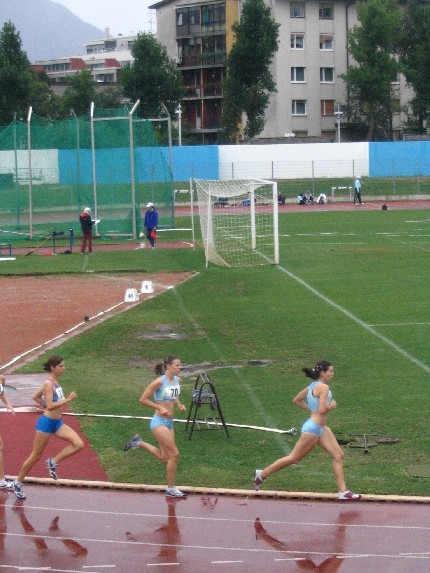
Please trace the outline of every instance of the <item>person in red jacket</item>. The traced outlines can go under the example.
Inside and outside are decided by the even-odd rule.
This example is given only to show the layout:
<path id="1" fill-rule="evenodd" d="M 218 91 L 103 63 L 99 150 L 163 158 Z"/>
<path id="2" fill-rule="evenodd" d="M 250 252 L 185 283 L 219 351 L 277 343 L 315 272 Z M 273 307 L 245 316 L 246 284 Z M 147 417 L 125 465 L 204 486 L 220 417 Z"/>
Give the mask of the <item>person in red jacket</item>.
<path id="1" fill-rule="evenodd" d="M 81 214 L 79 218 L 83 235 L 81 247 L 81 254 L 85 254 L 86 245 L 88 240 L 88 251 L 91 255 L 93 251 L 92 236 L 92 229 L 95 222 L 91 219 L 91 209 L 87 206 Z"/>

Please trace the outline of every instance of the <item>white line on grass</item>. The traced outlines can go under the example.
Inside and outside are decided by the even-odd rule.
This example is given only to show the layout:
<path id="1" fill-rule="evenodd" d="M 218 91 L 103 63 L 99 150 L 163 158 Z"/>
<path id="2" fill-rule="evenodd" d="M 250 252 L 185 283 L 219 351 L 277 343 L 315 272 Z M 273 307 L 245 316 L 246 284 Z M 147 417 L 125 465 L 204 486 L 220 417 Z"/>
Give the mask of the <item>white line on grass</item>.
<path id="1" fill-rule="evenodd" d="M 405 350 L 397 344 L 385 336 L 379 333 L 370 325 L 360 319 L 349 311 L 321 293 L 305 281 L 292 273 L 280 265 L 277 265 L 278 269 L 300 284 L 316 296 L 343 314 L 368 332 L 381 340 L 388 346 L 395 350 L 399 354 L 410 361 L 430 375 L 430 366 L 429 366 Z"/>
<path id="2" fill-rule="evenodd" d="M 241 385 L 245 390 L 256 410 L 266 422 L 269 427 L 276 427 L 276 423 L 265 409 L 263 405 L 255 394 L 252 388 L 245 380 L 241 372 L 237 367 L 233 367 L 232 370 Z M 219 357 L 221 361 L 226 362 L 226 358 L 222 354 L 219 348 L 198 323 L 187 308 L 181 296 L 174 287 L 173 292 L 177 300 L 180 309 L 198 333 L 203 333 L 216 353 Z M 291 450 L 279 435 L 275 434 L 275 439 L 281 447 L 283 452 L 288 454 Z"/>
<path id="3" fill-rule="evenodd" d="M 419 326 L 423 325 L 426 326 L 430 325 L 430 322 L 412 322 L 408 323 L 384 323 L 368 325 L 368 326 L 373 327 L 380 327 L 389 326 L 387 327 L 396 326 Z"/>
<path id="4" fill-rule="evenodd" d="M 425 252 L 429 252 L 430 249 L 428 248 L 423 248 L 422 244 L 423 245 L 428 245 L 428 243 L 414 242 L 412 242 L 398 241 L 398 243 L 405 245 L 409 247 L 411 246 L 417 249 L 421 250 Z"/>

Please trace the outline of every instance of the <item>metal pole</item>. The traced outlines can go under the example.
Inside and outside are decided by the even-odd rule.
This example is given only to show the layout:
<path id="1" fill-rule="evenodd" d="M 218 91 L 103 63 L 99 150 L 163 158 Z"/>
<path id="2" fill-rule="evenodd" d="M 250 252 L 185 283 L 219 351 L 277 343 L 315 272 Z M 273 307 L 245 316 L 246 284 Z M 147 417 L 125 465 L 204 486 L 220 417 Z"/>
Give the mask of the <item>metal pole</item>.
<path id="1" fill-rule="evenodd" d="M 97 191 L 96 176 L 96 164 L 95 147 L 94 124 L 94 102 L 91 102 L 90 115 L 91 136 L 92 156 L 92 168 L 93 186 L 94 206 L 95 218 L 97 221 L 98 217 Z M 96 234 L 98 234 L 98 224 L 95 225 L 96 230 Z"/>
<path id="2" fill-rule="evenodd" d="M 132 220 L 132 228 L 133 238 L 136 239 L 137 235 L 136 207 L 136 196 L 135 173 L 134 150 L 133 120 L 133 114 L 140 103 L 140 99 L 138 99 L 129 113 L 129 125 L 130 147 L 130 168 L 131 178 Z"/>
<path id="3" fill-rule="evenodd" d="M 178 119 L 178 130 L 179 142 L 179 146 L 182 146 L 182 127 L 181 123 L 182 123 L 181 119 L 182 117 L 182 113 L 181 104 L 179 104 L 177 109 Z"/>
<path id="4" fill-rule="evenodd" d="M 278 191 L 277 182 L 274 182 L 273 185 L 272 197 L 273 203 L 273 211 L 274 225 L 273 229 L 274 235 L 274 260 L 275 264 L 279 264 L 279 229 L 278 214 L 279 210 L 278 205 Z"/>
<path id="5" fill-rule="evenodd" d="M 27 120 L 28 155 L 29 184 L 29 236 L 31 241 L 33 235 L 33 215 L 32 192 L 32 175 L 31 152 L 31 125 L 32 107 L 30 106 L 29 108 Z"/>

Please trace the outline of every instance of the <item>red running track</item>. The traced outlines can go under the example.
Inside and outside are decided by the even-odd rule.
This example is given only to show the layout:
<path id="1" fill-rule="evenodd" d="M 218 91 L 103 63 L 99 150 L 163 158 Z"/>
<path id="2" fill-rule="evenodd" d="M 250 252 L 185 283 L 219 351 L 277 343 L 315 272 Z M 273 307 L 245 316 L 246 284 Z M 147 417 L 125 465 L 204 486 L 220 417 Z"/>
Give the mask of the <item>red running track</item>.
<path id="1" fill-rule="evenodd" d="M 192 494 L 185 500 L 168 500 L 163 493 L 135 492 L 26 485 L 26 501 L 16 501 L 13 493 L 0 492 L 0 569 L 15 571 L 21 568 L 30 568 L 35 571 L 100 573 L 114 571 L 124 573 L 151 571 L 191 573 L 205 573 L 209 571 L 244 573 L 308 571 L 326 573 L 342 572 L 347 573 L 423 573 L 430 565 L 429 539 L 430 527 L 430 512 L 425 504 L 295 501 L 282 499 L 266 499 L 260 496 L 225 496 Z"/>

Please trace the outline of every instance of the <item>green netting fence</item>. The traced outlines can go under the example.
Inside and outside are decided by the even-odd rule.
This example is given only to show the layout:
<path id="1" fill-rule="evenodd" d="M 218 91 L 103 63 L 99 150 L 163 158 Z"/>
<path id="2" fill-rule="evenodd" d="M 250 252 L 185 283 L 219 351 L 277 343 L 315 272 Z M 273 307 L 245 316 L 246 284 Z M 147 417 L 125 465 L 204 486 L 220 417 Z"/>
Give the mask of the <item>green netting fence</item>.
<path id="1" fill-rule="evenodd" d="M 93 108 L 92 113 L 87 116 L 71 118 L 63 121 L 54 121 L 38 117 L 30 111 L 26 121 L 16 120 L 0 130 L 0 242 L 30 238 L 38 239 L 56 232 L 68 233 L 72 228 L 76 235 L 80 235 L 79 215 L 86 206 L 91 207 L 94 218 L 101 219 L 95 230 L 102 238 L 115 237 L 136 237 L 142 226 L 142 213 L 147 202 L 151 201 L 158 207 L 160 228 L 174 228 L 174 204 L 172 172 L 156 139 L 151 121 L 140 119 L 126 108 L 111 110 Z"/>

